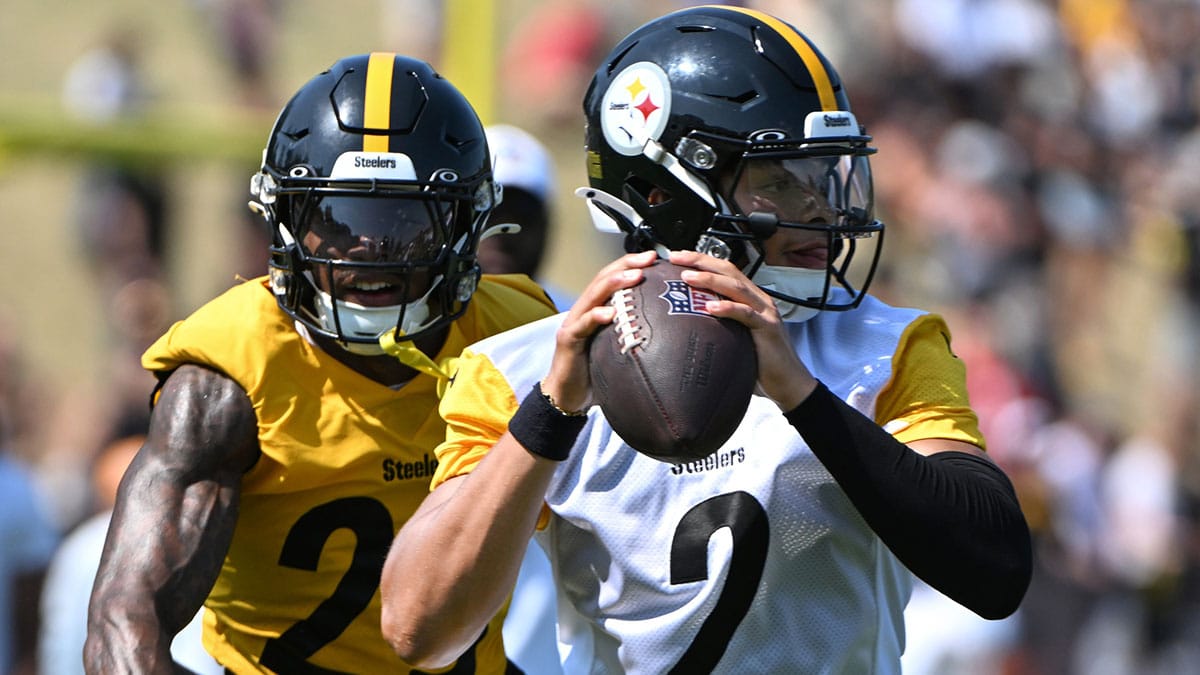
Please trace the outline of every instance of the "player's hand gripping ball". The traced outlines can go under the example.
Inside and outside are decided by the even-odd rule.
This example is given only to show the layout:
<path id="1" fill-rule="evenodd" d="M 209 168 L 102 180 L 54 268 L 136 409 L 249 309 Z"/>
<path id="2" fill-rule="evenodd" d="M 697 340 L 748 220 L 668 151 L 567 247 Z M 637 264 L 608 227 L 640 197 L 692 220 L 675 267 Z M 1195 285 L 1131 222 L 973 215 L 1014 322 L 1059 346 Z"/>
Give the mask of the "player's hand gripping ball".
<path id="1" fill-rule="evenodd" d="M 588 348 L 593 395 L 615 432 L 629 445 L 644 454 L 665 462 L 680 463 L 704 458 L 719 449 L 735 431 L 745 413 L 757 380 L 757 357 L 749 329 L 734 320 L 714 317 L 705 310 L 705 301 L 719 297 L 708 291 L 691 287 L 680 279 L 681 267 L 662 259 L 644 270 L 644 279 L 636 286 L 616 292 L 610 302 L 617 309 L 613 325 L 597 332 Z"/>

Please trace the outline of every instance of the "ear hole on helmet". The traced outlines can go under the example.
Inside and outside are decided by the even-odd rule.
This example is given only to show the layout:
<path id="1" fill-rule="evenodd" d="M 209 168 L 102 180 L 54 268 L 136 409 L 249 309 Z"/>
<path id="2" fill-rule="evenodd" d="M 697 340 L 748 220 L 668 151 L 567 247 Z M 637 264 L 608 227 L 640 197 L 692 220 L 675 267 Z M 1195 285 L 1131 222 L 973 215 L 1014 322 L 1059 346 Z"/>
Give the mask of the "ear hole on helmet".
<path id="1" fill-rule="evenodd" d="M 670 192 L 660 187 L 655 187 L 650 190 L 646 200 L 650 206 L 662 205 L 669 202 L 672 200 L 672 196 Z"/>
<path id="2" fill-rule="evenodd" d="M 655 184 L 643 178 L 636 176 L 630 176 L 623 187 L 623 197 L 626 202 L 632 205 L 656 206 L 670 202 L 674 197 L 670 190 Z"/>

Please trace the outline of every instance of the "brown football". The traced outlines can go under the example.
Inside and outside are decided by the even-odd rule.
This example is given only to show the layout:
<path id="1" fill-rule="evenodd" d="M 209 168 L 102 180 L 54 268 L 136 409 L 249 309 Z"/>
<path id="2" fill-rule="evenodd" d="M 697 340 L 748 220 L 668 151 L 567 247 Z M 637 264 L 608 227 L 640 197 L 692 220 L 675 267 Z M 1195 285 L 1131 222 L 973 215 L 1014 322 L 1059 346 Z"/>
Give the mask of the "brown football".
<path id="1" fill-rule="evenodd" d="M 757 359 L 752 337 L 744 324 L 710 315 L 705 308 L 706 301 L 718 297 L 707 290 L 692 288 L 680 279 L 681 267 L 662 259 L 644 270 L 644 279 L 637 286 L 617 292 L 610 301 L 618 310 L 613 324 L 598 331 L 588 348 L 593 394 L 613 429 L 631 448 L 665 462 L 680 463 L 703 458 L 718 450 L 737 428 L 748 406 L 757 381 Z"/>

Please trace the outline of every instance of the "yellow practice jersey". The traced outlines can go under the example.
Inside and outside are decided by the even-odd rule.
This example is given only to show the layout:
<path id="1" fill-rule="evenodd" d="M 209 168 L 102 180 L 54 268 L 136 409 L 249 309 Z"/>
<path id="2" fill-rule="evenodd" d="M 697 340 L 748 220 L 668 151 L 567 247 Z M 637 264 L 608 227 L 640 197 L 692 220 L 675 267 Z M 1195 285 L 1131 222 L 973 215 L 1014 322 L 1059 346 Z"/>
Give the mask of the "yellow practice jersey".
<path id="1" fill-rule="evenodd" d="M 235 286 L 171 328 L 143 355 L 143 366 L 162 375 L 185 363 L 203 364 L 226 374 L 243 386 L 256 411 L 261 457 L 243 479 L 236 531 L 218 579 L 206 602 L 204 646 L 232 672 L 407 673 L 411 670 L 397 658 L 380 633 L 380 570 L 394 535 L 427 494 L 436 463 L 433 448 L 445 438 L 445 428 L 437 413 L 437 381 L 423 374 L 396 390 L 360 375 L 305 339 L 277 304 L 263 278 Z M 454 322 L 438 360 L 454 356 L 475 340 L 554 313 L 546 294 L 524 275 L 485 276 L 464 315 Z M 506 665 L 501 635 L 501 615 L 450 673 L 503 673 Z M 420 570 L 413 570 L 412 584 L 421 584 Z"/>

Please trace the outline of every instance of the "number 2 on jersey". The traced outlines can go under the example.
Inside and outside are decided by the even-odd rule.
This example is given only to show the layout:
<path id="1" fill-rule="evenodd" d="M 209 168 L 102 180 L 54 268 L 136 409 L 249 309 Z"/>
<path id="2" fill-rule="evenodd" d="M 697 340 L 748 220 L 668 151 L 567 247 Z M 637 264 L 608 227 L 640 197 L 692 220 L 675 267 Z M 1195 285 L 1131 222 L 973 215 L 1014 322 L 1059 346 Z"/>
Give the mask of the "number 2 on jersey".
<path id="1" fill-rule="evenodd" d="M 712 535 L 721 528 L 729 527 L 734 537 L 730 565 L 726 581 L 716 604 L 685 653 L 670 673 L 677 674 L 711 672 L 720 660 L 734 632 L 748 611 L 758 588 L 767 556 L 769 540 L 769 530 L 766 512 L 760 503 L 750 494 L 740 491 L 711 498 L 695 506 L 684 515 L 677 527 L 673 538 L 670 560 L 670 582 L 675 585 L 708 579 L 708 543 Z"/>
<path id="2" fill-rule="evenodd" d="M 351 564 L 331 596 L 320 604 L 307 618 L 295 624 L 277 638 L 268 639 L 259 662 L 275 672 L 311 675 L 329 675 L 338 672 L 313 665 L 306 660 L 322 647 L 336 639 L 369 604 L 378 586 L 384 558 L 392 539 L 393 525 L 390 514 L 380 501 L 367 497 L 351 497 L 336 500 L 317 507 L 304 514 L 290 530 L 279 558 L 279 565 L 304 570 L 316 570 L 324 544 L 334 531 L 345 527 L 355 533 L 357 543 Z"/>

